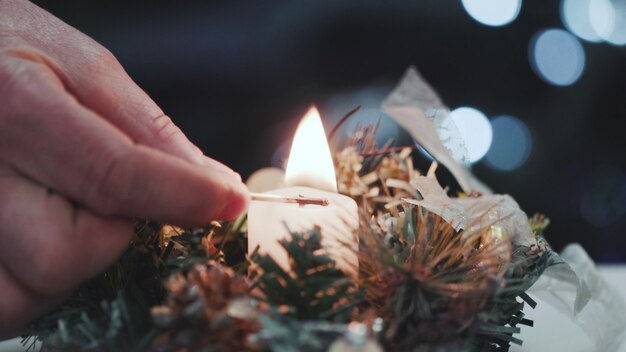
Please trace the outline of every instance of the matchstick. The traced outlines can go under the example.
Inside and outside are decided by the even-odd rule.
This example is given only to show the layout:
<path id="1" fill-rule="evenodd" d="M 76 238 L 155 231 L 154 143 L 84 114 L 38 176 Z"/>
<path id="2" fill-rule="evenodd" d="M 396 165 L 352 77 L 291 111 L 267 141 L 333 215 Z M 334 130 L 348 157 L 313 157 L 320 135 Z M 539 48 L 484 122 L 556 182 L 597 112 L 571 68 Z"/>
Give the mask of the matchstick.
<path id="1" fill-rule="evenodd" d="M 287 203 L 291 203 L 298 204 L 302 206 L 307 205 L 311 205 L 328 206 L 330 202 L 326 199 L 322 198 L 310 198 L 302 196 L 296 197 L 289 197 L 277 195 L 256 193 L 250 192 L 251 200 L 268 202 Z"/>

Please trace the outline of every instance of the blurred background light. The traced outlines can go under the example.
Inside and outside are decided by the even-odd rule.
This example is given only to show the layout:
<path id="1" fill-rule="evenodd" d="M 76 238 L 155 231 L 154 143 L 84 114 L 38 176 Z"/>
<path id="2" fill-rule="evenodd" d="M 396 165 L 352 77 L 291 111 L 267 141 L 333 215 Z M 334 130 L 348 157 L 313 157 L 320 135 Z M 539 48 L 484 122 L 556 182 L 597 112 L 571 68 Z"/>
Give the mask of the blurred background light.
<path id="1" fill-rule="evenodd" d="M 593 29 L 600 38 L 605 39 L 611 35 L 613 31 L 615 23 L 615 9 L 610 0 L 591 0 L 589 5 L 589 18 Z"/>
<path id="2" fill-rule="evenodd" d="M 458 107 L 450 112 L 451 117 L 458 128 L 461 136 L 465 143 L 468 153 L 470 163 L 474 163 L 481 159 L 487 152 L 491 146 L 493 134 L 491 124 L 485 115 L 480 111 L 471 107 Z"/>
<path id="3" fill-rule="evenodd" d="M 605 41 L 611 44 L 619 46 L 626 44 L 626 0 L 563 0 L 561 3 L 561 18 L 566 28 L 581 39 L 592 42 L 596 42 Z"/>
<path id="4" fill-rule="evenodd" d="M 611 3 L 613 14 L 613 22 L 612 31 L 602 38 L 611 44 L 620 46 L 626 44 L 626 0 L 616 0 Z"/>
<path id="5" fill-rule="evenodd" d="M 344 135 L 344 139 L 354 135 L 359 128 L 370 126 L 377 126 L 375 137 L 377 148 L 381 148 L 389 143 L 389 147 L 395 145 L 398 140 L 400 129 L 396 122 L 385 114 L 380 109 L 374 108 L 362 108 L 349 118 L 340 130 Z M 335 125 L 325 125 L 326 131 L 328 134 Z"/>
<path id="6" fill-rule="evenodd" d="M 538 32 L 531 40 L 529 50 L 529 57 L 531 65 L 536 74 L 545 81 L 550 84 L 558 86 L 566 86 L 575 83 L 580 77 L 584 70 L 585 64 L 585 54 L 582 46 L 578 40 L 572 35 L 566 31 L 559 29 L 549 29 Z"/>
<path id="7" fill-rule="evenodd" d="M 519 14 L 521 7 L 521 0 L 462 0 L 463 6 L 470 16 L 480 23 L 490 26 L 503 26 L 513 21 Z"/>
<path id="8" fill-rule="evenodd" d="M 417 147 L 417 149 L 421 155 L 425 157 L 427 161 L 433 161 L 435 160 L 429 152 L 425 149 L 418 143 L 415 140 L 415 144 Z"/>
<path id="9" fill-rule="evenodd" d="M 381 111 L 380 107 L 380 103 L 392 88 L 392 86 L 375 84 L 368 87 L 354 91 L 346 91 L 334 94 L 320 104 L 320 112 L 324 121 L 324 125 L 327 135 L 339 123 L 344 116 L 358 106 L 362 107 L 338 128 L 336 136 L 339 142 L 346 141 L 348 137 L 353 136 L 356 131 L 361 127 L 372 126 L 377 125 L 376 138 L 376 143 L 379 148 L 391 141 L 391 145 L 395 145 L 400 136 L 399 134 L 402 129 L 396 122 Z"/>
<path id="10" fill-rule="evenodd" d="M 566 28 L 580 38 L 588 41 L 595 42 L 601 41 L 601 38 L 593 27 L 591 20 L 590 11 L 593 0 L 563 0 L 561 3 L 561 18 Z"/>
<path id="11" fill-rule="evenodd" d="M 490 148 L 485 157 L 486 164 L 491 168 L 500 171 L 512 171 L 523 165 L 529 157 L 532 146 L 532 139 L 528 128 L 524 122 L 512 116 L 504 115 L 495 118 L 490 122 L 493 130 L 493 140 Z"/>

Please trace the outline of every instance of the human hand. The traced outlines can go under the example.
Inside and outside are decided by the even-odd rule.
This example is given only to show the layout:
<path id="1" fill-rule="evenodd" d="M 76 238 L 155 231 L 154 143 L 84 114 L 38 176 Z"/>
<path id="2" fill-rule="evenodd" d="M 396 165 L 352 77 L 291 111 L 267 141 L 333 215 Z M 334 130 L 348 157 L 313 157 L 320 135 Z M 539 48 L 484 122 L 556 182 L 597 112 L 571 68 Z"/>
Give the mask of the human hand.
<path id="1" fill-rule="evenodd" d="M 14 334 L 39 315 L 58 304 L 77 284 L 107 268 L 127 246 L 132 233 L 131 217 L 140 217 L 186 226 L 203 224 L 215 219 L 232 219 L 247 207 L 248 193 L 239 176 L 227 167 L 203 155 L 140 88 L 131 80 L 111 53 L 94 41 L 33 4 L 20 0 L 0 1 L 0 337 Z"/>

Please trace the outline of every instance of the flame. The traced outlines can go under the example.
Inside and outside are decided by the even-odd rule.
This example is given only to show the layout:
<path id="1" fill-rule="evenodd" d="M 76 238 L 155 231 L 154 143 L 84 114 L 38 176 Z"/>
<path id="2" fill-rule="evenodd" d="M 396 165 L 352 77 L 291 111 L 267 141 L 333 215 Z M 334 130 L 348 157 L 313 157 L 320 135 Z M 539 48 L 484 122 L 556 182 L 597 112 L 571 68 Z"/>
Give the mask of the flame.
<path id="1" fill-rule="evenodd" d="M 304 186 L 337 193 L 336 177 L 332 158 L 320 116 L 316 107 L 312 106 L 302 119 L 296 131 L 289 156 L 285 174 L 285 185 L 290 186 Z"/>

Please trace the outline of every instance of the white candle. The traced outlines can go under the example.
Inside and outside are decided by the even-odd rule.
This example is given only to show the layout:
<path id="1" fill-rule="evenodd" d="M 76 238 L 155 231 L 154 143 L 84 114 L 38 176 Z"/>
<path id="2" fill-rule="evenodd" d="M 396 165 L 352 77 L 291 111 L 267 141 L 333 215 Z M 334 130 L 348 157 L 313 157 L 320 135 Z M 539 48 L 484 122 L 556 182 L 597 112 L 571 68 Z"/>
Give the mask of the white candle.
<path id="1" fill-rule="evenodd" d="M 353 199 L 337 193 L 335 174 L 332 159 L 319 113 L 313 106 L 302 120 L 295 134 L 285 174 L 285 188 L 268 191 L 263 194 L 296 198 L 301 197 L 328 199 L 328 205 L 303 205 L 252 200 L 248 213 L 248 246 L 250 254 L 258 246 L 261 253 L 269 254 L 283 269 L 288 270 L 289 266 L 287 253 L 278 241 L 290 236 L 289 231 L 307 231 L 318 225 L 321 231 L 323 248 L 337 263 L 339 268 L 353 275 L 358 272 L 358 240 L 355 232 L 359 225 L 357 204 Z"/>

